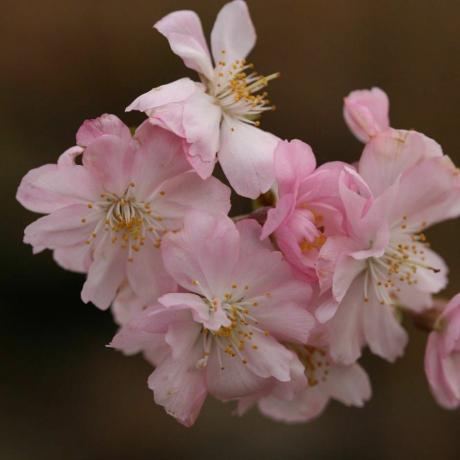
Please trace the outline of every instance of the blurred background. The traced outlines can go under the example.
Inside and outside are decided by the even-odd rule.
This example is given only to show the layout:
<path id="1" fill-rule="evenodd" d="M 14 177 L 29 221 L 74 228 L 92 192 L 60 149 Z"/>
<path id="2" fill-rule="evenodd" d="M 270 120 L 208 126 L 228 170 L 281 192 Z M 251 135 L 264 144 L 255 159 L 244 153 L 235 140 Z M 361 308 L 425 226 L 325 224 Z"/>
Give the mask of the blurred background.
<path id="1" fill-rule="evenodd" d="M 199 12 L 207 34 L 223 1 L 165 0 L 1 0 L 0 31 L 0 124 L 2 216 L 2 253 L 0 343 L 0 460 L 50 460 L 245 459 L 458 459 L 460 455 L 460 411 L 449 412 L 437 407 L 430 394 L 423 373 L 424 333 L 411 329 L 412 339 L 405 357 L 392 366 L 369 355 L 363 361 L 371 376 L 375 396 L 364 409 L 349 409 L 332 403 L 322 417 L 308 425 L 286 426 L 262 418 L 254 411 L 241 420 L 232 415 L 232 406 L 208 401 L 194 429 L 184 429 L 155 405 L 146 384 L 150 368 L 140 357 L 127 358 L 105 347 L 116 330 L 110 315 L 78 300 L 83 277 L 57 268 L 48 252 L 36 256 L 21 242 L 23 228 L 36 217 L 15 203 L 14 194 L 21 177 L 30 169 L 55 160 L 62 151 L 74 144 L 75 134 L 82 121 L 106 112 L 116 114 L 133 126 L 143 119 L 139 114 L 124 114 L 124 107 L 141 93 L 187 74 L 180 60 L 170 52 L 166 40 L 152 30 L 152 24 L 171 10 L 187 8 Z M 352 89 L 380 86 L 390 95 L 392 126 L 420 130 L 440 142 L 446 151 L 459 165 L 460 75 L 460 3 L 456 1 L 400 0 L 252 0 L 248 1 L 260 41 L 250 58 L 260 73 L 280 71 L 283 76 L 269 87 L 270 97 L 279 109 L 263 117 L 262 126 L 284 138 L 300 138 L 311 144 L 320 162 L 336 159 L 352 162 L 359 157 L 361 146 L 346 129 L 342 119 L 342 98 Z M 459 222 L 447 222 L 428 232 L 431 243 L 452 268 L 448 296 L 460 290 Z M 243 210 L 248 203 L 241 201 L 236 209 Z"/>

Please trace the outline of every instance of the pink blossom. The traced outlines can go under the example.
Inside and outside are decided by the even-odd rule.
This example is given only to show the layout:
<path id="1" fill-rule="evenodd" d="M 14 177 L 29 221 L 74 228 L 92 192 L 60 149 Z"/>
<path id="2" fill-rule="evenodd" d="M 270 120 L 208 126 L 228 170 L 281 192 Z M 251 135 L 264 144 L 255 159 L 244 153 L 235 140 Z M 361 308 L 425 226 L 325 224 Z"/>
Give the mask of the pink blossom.
<path id="1" fill-rule="evenodd" d="M 433 224 L 460 215 L 460 177 L 458 171 L 436 142 L 420 133 L 389 128 L 374 135 L 366 145 L 358 166 L 359 176 L 351 169 L 342 174 L 362 178 L 361 189 L 353 190 L 344 184 L 340 184 L 340 193 L 345 210 L 348 235 L 329 238 L 321 250 L 318 272 L 323 291 L 330 288 L 336 302 L 318 310 L 317 317 L 324 322 L 332 317 L 328 324 L 331 336 L 331 355 L 335 360 L 347 363 L 354 362 L 360 355 L 361 347 L 367 343 L 374 353 L 391 361 L 401 355 L 407 341 L 407 335 L 397 319 L 396 305 L 401 304 L 415 311 L 423 310 L 431 305 L 431 294 L 438 292 L 445 287 L 447 280 L 447 268 L 443 260 L 427 246 L 423 230 Z"/>
<path id="2" fill-rule="evenodd" d="M 345 365 L 333 361 L 328 351 L 327 336 L 326 330 L 318 324 L 307 345 L 292 344 L 287 346 L 297 354 L 302 366 L 297 367 L 290 382 L 279 382 L 267 391 L 261 394 L 245 398 L 239 402 L 238 411 L 241 415 L 256 403 L 263 414 L 278 421 L 289 422 L 303 422 L 308 421 L 320 415 L 326 407 L 330 400 L 334 399 L 348 406 L 362 407 L 371 397 L 371 387 L 368 376 L 361 366 L 357 363 Z"/>
<path id="3" fill-rule="evenodd" d="M 343 233 L 343 207 L 339 192 L 339 175 L 346 165 L 339 162 L 327 163 L 316 169 L 316 160 L 311 148 L 306 144 L 298 140 L 280 142 L 275 152 L 275 168 L 276 182 L 278 189 L 278 199 L 275 207 L 269 210 L 266 223 L 263 228 L 262 239 L 273 233 L 276 238 L 277 244 L 289 262 L 297 269 L 306 275 L 309 280 L 316 281 L 316 261 L 320 249 L 329 235 L 338 235 Z"/>
<path id="4" fill-rule="evenodd" d="M 389 128 L 389 101 L 385 92 L 378 88 L 373 88 L 370 90 L 359 90 L 351 92 L 344 100 L 344 117 L 347 124 L 350 129 L 357 138 L 363 142 L 367 142 L 373 137 Z"/>
<path id="5" fill-rule="evenodd" d="M 159 298 L 159 304 L 146 310 L 120 329 L 111 345 L 122 350 L 134 350 L 148 346 L 145 334 L 152 334 L 155 341 L 161 333 L 170 350 L 149 378 L 149 386 L 154 392 L 156 402 L 165 407 L 166 411 L 188 426 L 193 424 L 208 393 L 222 400 L 237 399 L 260 391 L 277 381 L 290 382 L 293 367 L 297 359 L 294 353 L 283 346 L 280 342 L 305 343 L 315 322 L 306 309 L 311 293 L 307 284 L 294 280 L 291 270 L 280 254 L 259 240 L 260 227 L 254 220 L 243 220 L 236 225 L 226 216 L 219 217 L 196 211 L 186 215 L 182 232 L 168 235 L 163 242 L 163 255 L 166 268 L 185 292 L 166 294 Z"/>
<path id="6" fill-rule="evenodd" d="M 276 137 L 257 128 L 260 116 L 266 111 L 273 109 L 264 93 L 260 93 L 277 74 L 262 76 L 251 70 L 253 66 L 244 60 L 255 44 L 256 34 L 245 1 L 238 0 L 227 3 L 219 12 L 211 34 L 211 47 L 213 62 L 203 32 L 199 17 L 192 11 L 175 11 L 157 22 L 154 27 L 167 38 L 174 53 L 181 57 L 186 66 L 198 72 L 201 84 L 186 78 L 155 88 L 136 99 L 126 110 L 141 110 L 186 140 L 186 158 L 202 178 L 211 176 L 217 157 L 230 183 L 237 193 L 245 197 L 256 198 L 259 194 L 267 191 L 273 183 L 273 152 L 278 141 Z"/>
<path id="7" fill-rule="evenodd" d="M 176 282 L 164 271 L 159 246 L 166 231 L 181 229 L 184 212 L 191 209 L 213 209 L 217 212 L 227 212 L 229 208 L 229 189 L 213 177 L 203 181 L 193 171 L 183 156 L 182 139 L 163 129 L 148 122 L 141 125 L 132 138 L 128 128 L 114 115 L 104 115 L 98 119 L 86 121 L 77 133 L 77 145 L 63 153 L 56 164 L 49 164 L 30 171 L 23 179 L 18 190 L 17 198 L 23 206 L 33 211 L 46 214 L 26 228 L 24 241 L 32 245 L 35 253 L 47 248 L 53 250 L 55 259 L 63 268 L 88 274 L 82 292 L 82 301 L 90 301 L 102 309 L 108 308 L 120 287 L 127 282 L 137 297 L 150 301 L 165 292 L 175 291 Z M 76 162 L 81 155 L 81 165 Z"/>
<path id="8" fill-rule="evenodd" d="M 434 326 L 434 330 L 429 334 L 425 357 L 425 371 L 432 391 L 436 399 L 441 406 L 450 409 L 456 408 L 460 406 L 460 294 L 457 294 L 445 307 L 442 311 Z"/>

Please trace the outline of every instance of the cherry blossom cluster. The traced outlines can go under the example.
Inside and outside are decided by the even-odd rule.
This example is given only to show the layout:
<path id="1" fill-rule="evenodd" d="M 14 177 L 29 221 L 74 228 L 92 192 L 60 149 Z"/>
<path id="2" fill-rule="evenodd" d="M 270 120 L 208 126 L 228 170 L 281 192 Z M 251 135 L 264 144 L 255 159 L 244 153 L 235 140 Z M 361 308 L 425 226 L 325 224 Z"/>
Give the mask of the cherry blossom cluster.
<path id="1" fill-rule="evenodd" d="M 258 127 L 263 113 L 274 109 L 264 89 L 278 74 L 260 75 L 246 59 L 257 37 L 245 1 L 235 0 L 222 7 L 212 30 L 209 51 L 198 16 L 192 11 L 175 11 L 154 24 L 186 66 L 199 74 L 199 81 L 183 78 L 140 95 L 127 109 L 146 113 L 145 122 L 132 131 L 119 118 L 109 114 L 84 122 L 76 134 L 76 145 L 63 153 L 56 162 L 28 171 L 18 188 L 17 199 L 25 208 L 45 215 L 26 227 L 24 241 L 33 247 L 34 254 L 50 248 L 57 263 L 65 269 L 87 274 L 80 298 L 112 313 L 119 329 L 110 346 L 128 355 L 141 352 L 154 369 L 147 382 L 156 402 L 185 426 L 193 425 L 208 394 L 222 401 L 236 401 L 239 415 L 255 406 L 267 417 L 286 422 L 305 422 L 319 415 L 332 398 L 348 406 L 362 406 L 371 396 L 370 380 L 359 362 L 364 348 L 391 363 L 403 354 L 408 338 L 401 321 L 404 314 L 429 331 L 425 360 L 426 377 L 437 401 L 448 409 L 460 406 L 460 294 L 448 303 L 432 298 L 447 285 L 447 265 L 431 248 L 423 231 L 431 225 L 460 216 L 460 173 L 435 141 L 416 131 L 390 128 L 388 97 L 378 88 L 351 92 L 344 100 L 344 119 L 353 134 L 365 145 L 359 159 L 352 165 L 338 161 L 318 165 L 311 147 L 299 140 L 284 141 Z M 237 195 L 254 200 L 263 194 L 257 209 L 249 215 L 229 218 L 231 188 Z M 219 162 L 230 188 L 211 174 Z"/>

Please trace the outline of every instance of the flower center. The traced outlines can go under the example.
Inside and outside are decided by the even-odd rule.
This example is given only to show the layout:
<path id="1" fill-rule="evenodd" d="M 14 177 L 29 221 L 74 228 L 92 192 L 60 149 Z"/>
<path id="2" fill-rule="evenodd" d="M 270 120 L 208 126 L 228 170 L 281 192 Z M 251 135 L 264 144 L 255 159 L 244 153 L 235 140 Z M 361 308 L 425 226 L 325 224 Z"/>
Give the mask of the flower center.
<path id="1" fill-rule="evenodd" d="M 221 326 L 218 330 L 213 330 L 205 328 L 202 329 L 203 343 L 203 356 L 196 364 L 196 368 L 203 368 L 207 366 L 207 362 L 213 346 L 215 347 L 220 368 L 224 369 L 222 357 L 222 352 L 232 358 L 239 358 L 244 365 L 248 363 L 245 351 L 250 346 L 252 350 L 258 350 L 258 346 L 253 339 L 256 332 L 268 336 L 269 332 L 258 327 L 258 321 L 253 315 L 254 309 L 260 307 L 260 300 L 248 299 L 241 295 L 237 295 L 230 293 L 226 293 L 223 299 L 202 299 L 208 305 L 211 315 L 219 308 L 223 311 L 230 322 L 230 326 Z M 237 285 L 233 283 L 232 288 L 237 290 Z M 249 286 L 245 285 L 243 289 L 248 290 Z M 270 297 L 271 293 L 267 292 L 265 296 Z"/>
<path id="2" fill-rule="evenodd" d="M 135 184 L 131 182 L 128 186 L 123 195 L 120 196 L 111 192 L 105 192 L 100 195 L 101 200 L 93 203 L 88 203 L 88 207 L 102 213 L 103 217 L 98 223 L 85 244 L 91 244 L 97 239 L 99 232 L 103 229 L 110 238 L 112 244 L 120 244 L 123 249 L 128 249 L 128 261 L 132 261 L 134 253 L 139 251 L 146 242 L 152 242 L 155 247 L 159 248 L 163 234 L 167 231 L 167 227 L 164 225 L 162 216 L 154 212 L 149 201 L 140 201 L 135 196 Z M 81 218 L 82 223 L 86 222 L 86 218 Z M 159 196 L 164 196 L 164 192 L 159 192 Z"/>
<path id="3" fill-rule="evenodd" d="M 392 231 L 392 238 L 382 257 L 373 257 L 369 259 L 367 269 L 365 274 L 364 291 L 364 301 L 368 301 L 369 289 L 374 289 L 378 301 L 382 304 L 392 305 L 396 303 L 397 299 L 397 293 L 401 290 L 397 285 L 403 283 L 409 286 L 418 284 L 417 274 L 420 269 L 428 270 L 434 273 L 438 273 L 440 269 L 430 266 L 426 261 L 426 254 L 425 249 L 429 244 L 426 239 L 426 236 L 421 232 L 417 233 L 417 227 L 410 227 L 407 222 L 407 217 L 404 216 L 401 223 Z M 425 223 L 422 223 L 421 229 L 425 228 Z"/>
<path id="4" fill-rule="evenodd" d="M 288 344 L 288 348 L 295 352 L 305 368 L 305 375 L 307 378 L 308 384 L 311 388 L 322 382 L 326 381 L 330 372 L 331 363 L 325 350 L 308 345 Z"/>
<path id="5" fill-rule="evenodd" d="M 278 78 L 280 74 L 276 73 L 266 76 L 261 75 L 252 70 L 254 65 L 248 63 L 244 60 L 237 60 L 229 65 L 225 60 L 221 60 L 216 65 L 214 81 L 210 82 L 209 92 L 216 100 L 226 114 L 241 121 L 258 126 L 260 117 L 263 112 L 276 109 L 267 98 L 267 92 L 259 92 L 268 86 L 269 81 Z M 224 58 L 225 51 L 221 51 Z"/>
<path id="6" fill-rule="evenodd" d="M 327 239 L 325 235 L 324 220 L 322 215 L 308 208 L 308 205 L 300 205 L 294 213 L 291 219 L 290 226 L 291 230 L 295 235 L 302 253 L 306 254 L 313 250 L 318 250 L 323 246 Z"/>

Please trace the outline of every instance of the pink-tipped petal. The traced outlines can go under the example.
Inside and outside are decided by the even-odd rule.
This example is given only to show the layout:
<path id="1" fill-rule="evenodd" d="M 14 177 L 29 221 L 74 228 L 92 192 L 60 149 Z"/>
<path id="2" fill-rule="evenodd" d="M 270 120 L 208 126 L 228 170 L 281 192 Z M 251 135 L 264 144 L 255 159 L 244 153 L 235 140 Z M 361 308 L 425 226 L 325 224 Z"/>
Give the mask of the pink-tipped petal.
<path id="1" fill-rule="evenodd" d="M 368 142 L 370 138 L 385 130 L 389 127 L 389 101 L 385 92 L 378 88 L 373 88 L 370 90 L 358 90 L 351 93 L 345 98 L 344 105 L 344 118 L 349 128 L 357 138 L 363 142 Z"/>
<path id="2" fill-rule="evenodd" d="M 109 114 L 105 114 L 95 119 L 86 120 L 79 129 L 76 136 L 78 146 L 87 147 L 92 142 L 103 135 L 112 135 L 129 142 L 131 138 L 131 134 L 129 129 L 117 116 Z"/>

